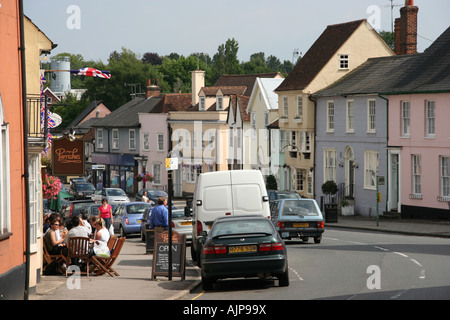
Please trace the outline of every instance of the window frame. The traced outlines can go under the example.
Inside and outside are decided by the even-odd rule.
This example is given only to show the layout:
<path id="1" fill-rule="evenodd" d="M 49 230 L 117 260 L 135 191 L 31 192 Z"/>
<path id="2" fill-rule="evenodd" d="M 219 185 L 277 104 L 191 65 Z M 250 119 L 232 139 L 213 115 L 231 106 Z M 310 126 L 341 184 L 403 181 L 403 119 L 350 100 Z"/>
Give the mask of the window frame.
<path id="1" fill-rule="evenodd" d="M 136 129 L 129 129 L 128 138 L 129 136 L 129 150 L 136 150 Z"/>
<path id="2" fill-rule="evenodd" d="M 366 150 L 364 153 L 364 188 L 367 189 L 372 190 L 376 190 L 376 181 L 378 173 L 379 163 L 379 152 L 375 150 Z"/>
<path id="3" fill-rule="evenodd" d="M 422 174 L 422 162 L 421 155 L 415 154 L 414 153 L 411 157 L 411 165 L 412 173 L 411 171 L 412 179 L 412 193 L 415 195 L 421 195 L 422 193 L 422 178 L 421 180 Z"/>
<path id="4" fill-rule="evenodd" d="M 427 138 L 433 138 L 435 137 L 436 129 L 436 110 L 435 101 L 433 100 L 426 100 L 425 103 L 425 134 Z M 432 112 L 432 115 L 430 115 L 430 112 Z"/>
<path id="5" fill-rule="evenodd" d="M 335 105 L 333 100 L 329 101 L 327 101 L 327 127 L 326 131 L 329 133 L 334 133 L 335 131 L 335 126 L 334 128 L 335 120 L 334 122 L 335 112 Z"/>
<path id="6" fill-rule="evenodd" d="M 115 129 L 112 129 L 111 134 L 112 144 L 111 148 L 114 150 L 118 150 L 119 148 L 119 131 L 116 127 Z M 116 133 L 116 137 L 115 135 Z"/>
<path id="7" fill-rule="evenodd" d="M 339 70 L 349 70 L 349 54 L 339 54 Z"/>
<path id="8" fill-rule="evenodd" d="M 355 131 L 354 106 L 354 100 L 347 100 L 346 103 L 346 133 L 354 133 Z"/>
<path id="9" fill-rule="evenodd" d="M 408 137 L 409 139 L 411 132 L 410 133 L 411 116 L 411 108 L 410 101 L 401 101 L 401 106 L 400 110 L 401 114 L 401 137 Z M 407 114 L 405 111 L 406 106 L 407 108 Z"/>
<path id="10" fill-rule="evenodd" d="M 367 132 L 370 133 L 376 133 L 376 99 L 368 99 L 367 106 Z"/>

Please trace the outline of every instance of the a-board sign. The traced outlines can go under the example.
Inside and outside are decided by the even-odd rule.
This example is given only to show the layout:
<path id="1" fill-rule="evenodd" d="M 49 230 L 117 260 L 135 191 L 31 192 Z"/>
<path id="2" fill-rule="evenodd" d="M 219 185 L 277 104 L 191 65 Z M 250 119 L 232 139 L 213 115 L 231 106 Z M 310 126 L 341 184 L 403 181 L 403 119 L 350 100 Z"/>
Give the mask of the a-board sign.
<path id="1" fill-rule="evenodd" d="M 161 233 L 155 233 L 153 256 L 152 279 L 154 279 L 158 276 L 169 276 L 169 234 L 167 230 Z M 181 277 L 183 281 L 185 278 L 185 268 L 186 236 L 175 231 L 172 231 L 172 276 L 176 276 Z"/>

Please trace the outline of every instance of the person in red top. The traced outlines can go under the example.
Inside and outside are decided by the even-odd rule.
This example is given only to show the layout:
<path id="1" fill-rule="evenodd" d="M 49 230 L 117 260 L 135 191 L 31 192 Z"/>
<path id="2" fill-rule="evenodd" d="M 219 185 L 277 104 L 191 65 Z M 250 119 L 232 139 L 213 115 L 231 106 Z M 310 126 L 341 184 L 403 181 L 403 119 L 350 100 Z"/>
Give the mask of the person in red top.
<path id="1" fill-rule="evenodd" d="M 112 206 L 108 204 L 108 202 L 106 198 L 103 198 L 102 200 L 102 204 L 99 208 L 99 217 L 104 219 L 106 229 L 109 230 L 110 227 L 112 222 Z"/>

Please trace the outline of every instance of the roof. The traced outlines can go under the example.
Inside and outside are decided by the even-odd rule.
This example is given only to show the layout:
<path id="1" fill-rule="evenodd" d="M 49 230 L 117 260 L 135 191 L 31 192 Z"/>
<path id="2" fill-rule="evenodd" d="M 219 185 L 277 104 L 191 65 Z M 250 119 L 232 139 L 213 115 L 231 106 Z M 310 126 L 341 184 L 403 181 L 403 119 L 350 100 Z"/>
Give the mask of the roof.
<path id="1" fill-rule="evenodd" d="M 74 127 L 79 125 L 82 120 L 86 118 L 91 112 L 101 104 L 103 104 L 102 101 L 93 100 L 77 117 L 76 117 L 68 127 Z M 109 109 L 105 106 L 105 108 Z"/>
<path id="2" fill-rule="evenodd" d="M 220 90 L 225 95 L 241 94 L 242 95 L 246 92 L 247 88 L 246 86 L 214 86 L 212 87 L 202 87 L 201 90 L 207 96 L 216 96 L 217 92 Z"/>
<path id="3" fill-rule="evenodd" d="M 355 31 L 360 26 L 364 23 L 369 23 L 364 19 L 341 24 L 329 25 L 304 56 L 299 61 L 285 80 L 276 90 L 277 91 L 300 90 L 304 88 L 311 83 L 311 82 L 330 60 Z"/>
<path id="4" fill-rule="evenodd" d="M 192 94 L 188 93 L 182 93 L 180 94 L 165 94 L 163 97 L 149 113 L 168 113 L 172 111 L 185 111 L 191 106 L 192 100 Z"/>
<path id="5" fill-rule="evenodd" d="M 229 117 L 230 107 L 232 108 L 234 118 L 234 122 L 236 121 L 237 111 L 241 114 L 240 115 L 241 121 L 247 121 L 251 120 L 249 115 L 246 111 L 249 100 L 249 97 L 241 95 L 232 95 L 230 98 L 230 103 L 227 109 L 225 109 L 229 111 L 228 114 L 227 118 Z"/>
<path id="6" fill-rule="evenodd" d="M 140 126 L 138 113 L 147 113 L 151 111 L 162 98 L 160 97 L 152 97 L 147 99 L 140 97 L 136 97 L 122 106 L 112 112 L 111 113 L 94 124 L 95 127 L 138 127 Z"/>
<path id="7" fill-rule="evenodd" d="M 233 75 L 224 75 L 216 81 L 213 87 L 219 87 L 242 86 L 246 87 L 245 93 L 241 94 L 250 97 L 254 86 L 256 78 L 284 78 L 281 73 L 277 72 L 272 73 L 251 74 Z"/>
<path id="8" fill-rule="evenodd" d="M 277 78 L 273 79 L 262 78 L 258 78 L 257 81 L 260 85 L 263 96 L 266 101 L 267 106 L 269 110 L 279 109 L 278 108 L 278 95 L 273 91 L 286 79 L 281 79 Z"/>

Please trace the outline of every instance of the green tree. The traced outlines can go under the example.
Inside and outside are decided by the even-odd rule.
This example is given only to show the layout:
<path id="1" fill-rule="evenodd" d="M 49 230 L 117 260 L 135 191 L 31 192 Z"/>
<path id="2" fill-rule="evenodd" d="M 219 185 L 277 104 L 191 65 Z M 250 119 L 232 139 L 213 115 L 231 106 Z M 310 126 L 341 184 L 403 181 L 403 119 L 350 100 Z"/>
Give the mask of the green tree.
<path id="1" fill-rule="evenodd" d="M 239 43 L 234 39 L 228 39 L 225 44 L 219 45 L 217 52 L 213 57 L 213 66 L 211 72 L 211 83 L 213 83 L 223 75 L 226 74 L 240 74 L 241 70 L 239 61 L 237 57 L 239 47 Z"/>

